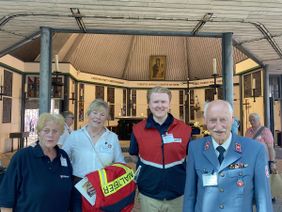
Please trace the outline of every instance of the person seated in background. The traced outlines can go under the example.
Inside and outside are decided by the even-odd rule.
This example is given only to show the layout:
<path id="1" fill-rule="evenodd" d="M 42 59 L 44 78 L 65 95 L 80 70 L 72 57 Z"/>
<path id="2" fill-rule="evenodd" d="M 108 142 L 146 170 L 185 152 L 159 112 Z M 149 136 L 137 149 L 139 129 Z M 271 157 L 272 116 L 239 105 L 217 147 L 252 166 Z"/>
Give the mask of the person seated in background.
<path id="1" fill-rule="evenodd" d="M 62 135 L 61 135 L 59 140 L 58 143 L 59 146 L 62 147 L 64 143 L 65 142 L 67 137 L 70 135 L 73 130 L 71 127 L 73 125 L 74 121 L 74 114 L 72 112 L 68 111 L 64 111 L 63 114 L 63 115 L 65 122 L 64 127 L 64 131 Z"/>
<path id="2" fill-rule="evenodd" d="M 97 100 L 92 101 L 88 108 L 86 113 L 88 118 L 87 124 L 82 128 L 78 130 L 72 132 L 67 138 L 62 148 L 67 152 L 72 162 L 73 168 L 73 183 L 75 184 L 87 174 L 94 171 L 101 169 L 110 164 L 117 162 L 125 163 L 124 158 L 117 135 L 109 130 L 105 127 L 105 123 L 109 116 L 109 108 L 108 103 L 100 99 L 95 99 Z M 81 195 L 75 187 L 72 202 L 71 211 L 79 212 L 83 210 L 82 209 Z"/>
<path id="3" fill-rule="evenodd" d="M 65 212 L 69 211 L 72 188 L 72 167 L 68 156 L 64 150 L 60 149 L 57 145 L 58 140 L 64 129 L 64 120 L 62 116 L 56 114 L 42 113 L 39 118 L 36 129 L 38 133 L 38 141 L 32 146 L 27 147 L 17 151 L 11 160 L 0 186 L 0 202 L 1 212 L 10 212 L 14 211 L 31 212 L 45 212 L 56 211 Z"/>

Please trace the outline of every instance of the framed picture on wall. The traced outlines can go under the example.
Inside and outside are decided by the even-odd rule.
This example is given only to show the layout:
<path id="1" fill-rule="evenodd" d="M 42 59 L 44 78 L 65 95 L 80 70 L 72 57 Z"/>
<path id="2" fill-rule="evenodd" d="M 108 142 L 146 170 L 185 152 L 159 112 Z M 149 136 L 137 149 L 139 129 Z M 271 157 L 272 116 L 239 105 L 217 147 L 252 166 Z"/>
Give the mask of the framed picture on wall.
<path id="1" fill-rule="evenodd" d="M 62 76 L 55 76 L 57 77 L 52 77 L 51 95 L 52 98 L 63 98 L 64 83 L 63 80 L 64 80 Z"/>
<path id="2" fill-rule="evenodd" d="M 257 71 L 257 72 L 252 73 L 252 79 L 255 79 L 255 85 L 251 85 L 253 86 L 251 87 L 255 86 L 255 96 L 258 97 L 262 95 L 261 92 L 262 94 L 261 83 L 261 71 Z M 252 83 L 253 84 L 253 80 Z"/>
<path id="3" fill-rule="evenodd" d="M 205 89 L 205 102 L 210 102 L 214 100 L 214 89 L 213 88 L 209 89 L 211 88 L 207 89 Z"/>
<path id="4" fill-rule="evenodd" d="M 154 56 L 150 56 L 149 64 L 150 76 L 150 80 L 165 80 L 166 66 L 166 56 L 160 55 L 156 55 Z"/>
<path id="5" fill-rule="evenodd" d="M 247 74 L 249 75 L 245 75 L 243 78 L 244 86 L 244 98 L 247 98 L 252 97 L 252 78 L 251 74 Z"/>
<path id="6" fill-rule="evenodd" d="M 79 115 L 78 113 L 79 117 L 79 121 L 84 121 L 84 85 L 85 84 L 81 83 L 79 85 L 79 100 L 78 109 L 79 111 L 78 110 Z"/>
<path id="7" fill-rule="evenodd" d="M 101 86 L 97 85 L 96 88 L 96 94 L 95 92 L 96 99 L 100 99 L 104 100 L 104 86 Z"/>
<path id="8" fill-rule="evenodd" d="M 38 98 L 39 96 L 39 76 L 27 76 L 26 81 L 27 79 L 27 97 L 30 98 Z"/>
<path id="9" fill-rule="evenodd" d="M 2 123 L 11 123 L 11 119 L 12 103 L 12 99 L 8 97 L 3 97 L 3 110 Z"/>
<path id="10" fill-rule="evenodd" d="M 12 96 L 13 78 L 13 73 L 9 71 L 5 70 L 4 71 L 4 92 L 6 96 Z"/>

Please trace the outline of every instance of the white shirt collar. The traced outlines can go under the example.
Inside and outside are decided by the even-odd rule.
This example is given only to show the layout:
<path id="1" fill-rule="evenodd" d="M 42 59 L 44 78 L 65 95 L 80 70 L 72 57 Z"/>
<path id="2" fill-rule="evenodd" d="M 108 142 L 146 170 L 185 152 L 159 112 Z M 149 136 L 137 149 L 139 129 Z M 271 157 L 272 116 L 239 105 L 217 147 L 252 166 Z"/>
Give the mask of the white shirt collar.
<path id="1" fill-rule="evenodd" d="M 232 134 L 231 132 L 228 138 L 221 146 L 224 147 L 225 151 L 226 150 L 224 154 L 226 154 L 227 151 L 231 143 L 232 135 Z M 219 145 L 214 139 L 212 136 L 212 141 L 214 149 L 218 157 L 219 153 L 216 149 Z"/>

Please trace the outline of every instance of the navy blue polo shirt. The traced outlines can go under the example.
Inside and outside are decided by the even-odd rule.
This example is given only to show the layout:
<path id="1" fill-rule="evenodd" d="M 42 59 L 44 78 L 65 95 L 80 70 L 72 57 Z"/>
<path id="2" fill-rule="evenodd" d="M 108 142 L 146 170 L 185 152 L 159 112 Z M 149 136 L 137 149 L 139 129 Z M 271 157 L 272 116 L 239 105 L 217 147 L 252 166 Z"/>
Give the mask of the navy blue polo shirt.
<path id="1" fill-rule="evenodd" d="M 33 148 L 32 146 L 19 150 L 12 158 L 0 186 L 0 207 L 13 208 L 13 211 L 32 212 L 63 212 L 68 211 L 70 203 L 72 187 L 72 182 L 71 178 L 72 174 L 72 167 L 69 159 L 67 155 L 64 151 L 56 146 L 57 157 L 52 161 L 44 154 L 38 142 Z"/>

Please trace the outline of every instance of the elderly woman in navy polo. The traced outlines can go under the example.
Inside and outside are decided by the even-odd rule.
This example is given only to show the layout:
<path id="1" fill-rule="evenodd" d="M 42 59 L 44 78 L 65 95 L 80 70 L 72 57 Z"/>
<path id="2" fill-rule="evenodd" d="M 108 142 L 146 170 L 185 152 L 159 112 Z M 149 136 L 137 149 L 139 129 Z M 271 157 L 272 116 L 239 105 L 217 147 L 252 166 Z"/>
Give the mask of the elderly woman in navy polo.
<path id="1" fill-rule="evenodd" d="M 34 145 L 28 147 L 17 151 L 11 160 L 0 187 L 0 206 L 2 212 L 12 211 L 23 212 L 31 211 L 34 212 L 48 212 L 52 211 L 67 212 L 69 209 L 72 187 L 72 182 L 71 178 L 72 172 L 72 167 L 67 154 L 61 149 L 57 145 L 58 140 L 64 129 L 64 120 L 62 116 L 48 113 L 44 113 L 40 115 L 37 126 L 37 130 L 39 139 Z"/>

